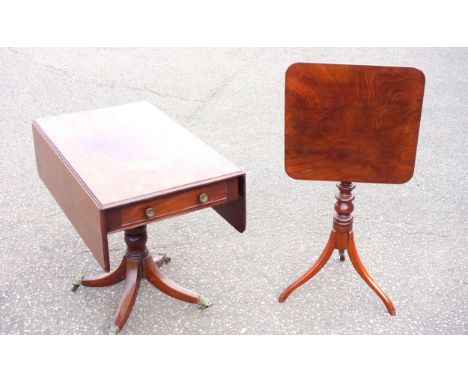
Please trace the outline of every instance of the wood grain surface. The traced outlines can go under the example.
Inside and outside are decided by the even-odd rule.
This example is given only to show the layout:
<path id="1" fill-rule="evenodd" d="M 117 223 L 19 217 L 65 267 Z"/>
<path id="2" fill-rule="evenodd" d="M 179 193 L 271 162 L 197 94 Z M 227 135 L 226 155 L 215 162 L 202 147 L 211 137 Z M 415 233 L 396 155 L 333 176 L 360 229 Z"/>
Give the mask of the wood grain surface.
<path id="1" fill-rule="evenodd" d="M 407 182 L 413 176 L 421 114 L 425 80 L 424 75 L 420 70 L 413 68 L 301 63 L 290 65 L 286 73 L 285 114 L 285 169 L 288 175 L 296 179 L 341 181 L 348 182 L 400 183 Z"/>
<path id="2" fill-rule="evenodd" d="M 242 233 L 246 227 L 245 173 L 233 164 L 149 103 L 143 102 L 107 108 L 33 120 L 33 131 L 39 175 L 102 267 L 109 272 L 108 233 L 128 229 L 204 208 L 212 207 L 227 221 Z M 149 208 L 154 209 L 154 215 L 148 217 L 145 211 Z M 208 200 L 199 198 L 203 192 Z"/>
<path id="3" fill-rule="evenodd" d="M 228 187 L 229 195 L 234 195 L 235 197 L 230 198 L 230 202 L 212 208 L 220 215 L 239 232 L 245 232 L 247 220 L 246 217 L 246 176 L 245 175 L 238 176 L 236 184 L 230 183 Z M 237 190 L 233 190 L 233 186 L 237 186 Z"/>
<path id="4" fill-rule="evenodd" d="M 185 188 L 189 185 L 201 184 L 243 173 L 240 169 L 155 107 L 146 102 L 139 102 L 124 105 L 37 119 L 36 122 L 54 144 L 94 195 L 103 208 L 107 208 Z"/>
<path id="5" fill-rule="evenodd" d="M 168 216 L 188 212 L 193 210 L 212 206 L 217 203 L 223 203 L 228 199 L 227 186 L 227 182 L 220 182 L 209 185 L 195 188 L 190 190 L 174 193 L 145 202 L 140 203 L 121 208 L 121 221 L 123 226 L 135 224 L 141 224 L 141 222 L 150 222 L 154 219 L 159 219 Z M 148 218 L 145 211 L 149 208 L 152 208 L 154 212 L 154 217 Z M 198 197 L 202 194 L 207 195 L 208 200 L 205 202 L 201 202 Z"/>
<path id="6" fill-rule="evenodd" d="M 39 127 L 33 125 L 33 136 L 38 174 L 68 218 L 78 233 L 90 250 L 98 262 L 106 271 L 110 271 L 107 234 L 101 211 L 94 200 L 89 196 L 89 192 L 75 175 L 72 169 L 67 167 L 66 163 L 56 150 L 54 146 L 47 138 Z"/>

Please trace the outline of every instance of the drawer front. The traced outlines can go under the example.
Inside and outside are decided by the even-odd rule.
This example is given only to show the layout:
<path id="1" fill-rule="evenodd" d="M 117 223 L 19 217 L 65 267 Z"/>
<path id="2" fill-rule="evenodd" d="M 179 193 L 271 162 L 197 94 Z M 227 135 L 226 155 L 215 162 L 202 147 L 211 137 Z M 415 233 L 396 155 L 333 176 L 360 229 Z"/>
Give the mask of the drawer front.
<path id="1" fill-rule="evenodd" d="M 126 207 L 121 210 L 121 220 L 122 226 L 130 225 L 135 223 L 154 220 L 169 215 L 173 215 L 210 206 L 217 203 L 227 200 L 228 196 L 228 182 L 221 182 L 215 184 L 199 187 L 185 191 L 175 193 L 175 194 L 163 196 L 153 200 Z"/>

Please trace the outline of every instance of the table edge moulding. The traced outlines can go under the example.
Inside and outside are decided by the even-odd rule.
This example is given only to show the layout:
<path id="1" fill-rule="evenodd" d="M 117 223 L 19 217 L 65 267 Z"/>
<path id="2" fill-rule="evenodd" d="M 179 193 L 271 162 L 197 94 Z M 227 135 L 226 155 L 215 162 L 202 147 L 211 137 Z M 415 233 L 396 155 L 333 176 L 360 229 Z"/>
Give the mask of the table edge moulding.
<path id="1" fill-rule="evenodd" d="M 292 292 L 315 276 L 327 263 L 335 249 L 339 251 L 339 259 L 344 262 L 346 250 L 354 269 L 383 302 L 391 316 L 397 313 L 390 299 L 369 275 L 358 255 L 353 232 L 354 182 L 400 184 L 410 180 L 414 171 L 425 84 L 425 76 L 419 69 L 402 67 L 307 63 L 294 63 L 286 70 L 285 81 L 285 171 L 291 178 L 303 180 L 337 181 L 338 192 L 336 199 L 332 230 L 324 250 L 309 270 L 287 287 L 278 298 L 279 302 L 284 302 Z"/>
<path id="2" fill-rule="evenodd" d="M 160 220 L 211 207 L 240 233 L 246 228 L 246 173 L 146 101 L 53 117 L 39 118 L 33 121 L 32 126 L 38 174 L 100 265 L 107 273 L 101 276 L 80 278 L 74 283 L 73 290 L 80 286 L 107 286 L 125 280 L 124 292 L 116 312 L 111 332 L 117 333 L 122 329 L 133 307 L 141 278 L 145 278 L 158 289 L 175 298 L 197 304 L 203 308 L 210 305 L 209 300 L 195 292 L 188 291 L 163 275 L 158 269 L 168 261 L 167 257 L 157 256 L 153 259 L 146 246 L 147 234 L 146 225 Z M 110 272 L 109 250 L 107 234 L 125 230 L 126 253 L 118 267 Z"/>

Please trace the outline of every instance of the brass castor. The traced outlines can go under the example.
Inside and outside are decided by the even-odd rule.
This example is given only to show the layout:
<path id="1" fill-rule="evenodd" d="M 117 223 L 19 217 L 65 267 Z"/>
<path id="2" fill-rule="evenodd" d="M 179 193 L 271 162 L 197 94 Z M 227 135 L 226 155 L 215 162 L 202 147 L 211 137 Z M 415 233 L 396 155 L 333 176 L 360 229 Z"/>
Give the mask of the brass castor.
<path id="1" fill-rule="evenodd" d="M 76 279 L 73 283 L 71 289 L 72 292 L 75 292 L 79 287 L 82 283 L 82 278 L 78 278 L 80 279 Z"/>
<path id="2" fill-rule="evenodd" d="M 213 305 L 213 304 L 207 297 L 201 296 L 200 296 L 197 304 L 199 309 L 202 310 L 203 310 Z"/>
<path id="3" fill-rule="evenodd" d="M 162 257 L 162 261 L 164 264 L 168 264 L 171 260 L 171 258 L 164 253 L 158 253 L 158 256 L 161 257 Z"/>
<path id="4" fill-rule="evenodd" d="M 88 287 L 104 287 L 114 285 L 125 280 L 125 285 L 118 305 L 114 315 L 114 319 L 107 328 L 109 334 L 115 335 L 121 331 L 130 315 L 136 299 L 141 280 L 145 279 L 153 286 L 167 295 L 176 299 L 193 304 L 197 304 L 201 309 L 206 308 L 211 305 L 211 302 L 197 293 L 189 290 L 179 285 L 161 273 L 160 267 L 170 260 L 163 253 L 154 258 L 150 255 L 146 246 L 147 236 L 146 226 L 141 226 L 125 231 L 125 241 L 127 245 L 127 250 L 120 263 L 114 270 L 95 277 L 86 277 L 74 283 L 74 289 L 80 285 Z"/>

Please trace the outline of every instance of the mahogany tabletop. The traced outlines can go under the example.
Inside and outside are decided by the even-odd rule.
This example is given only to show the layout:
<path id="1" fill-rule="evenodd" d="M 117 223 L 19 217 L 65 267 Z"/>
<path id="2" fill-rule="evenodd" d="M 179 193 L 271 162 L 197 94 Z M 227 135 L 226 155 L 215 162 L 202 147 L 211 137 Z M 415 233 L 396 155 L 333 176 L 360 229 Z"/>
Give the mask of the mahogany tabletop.
<path id="1" fill-rule="evenodd" d="M 38 173 L 44 183 L 102 267 L 108 271 L 110 267 L 107 234 L 148 224 L 163 219 L 206 208 L 211 207 L 241 233 L 245 230 L 246 220 L 245 174 L 242 170 L 149 103 L 141 102 L 38 119 L 33 121 L 33 133 Z"/>
<path id="2" fill-rule="evenodd" d="M 140 102 L 123 105 L 36 119 L 33 124 L 42 131 L 80 178 L 104 209 L 133 201 L 174 191 L 180 188 L 242 173 L 241 169 L 232 163 L 154 106 L 147 102 Z"/>
<path id="3" fill-rule="evenodd" d="M 414 169 L 425 82 L 424 74 L 416 68 L 352 65 L 297 63 L 290 66 L 286 72 L 285 113 L 285 169 L 288 175 L 296 179 L 341 181 L 348 182 L 403 183 L 411 179 Z"/>

